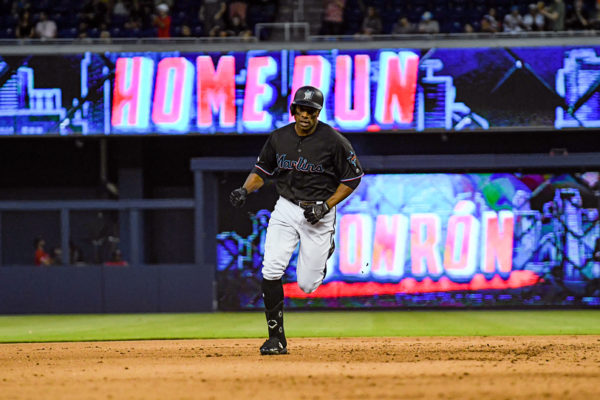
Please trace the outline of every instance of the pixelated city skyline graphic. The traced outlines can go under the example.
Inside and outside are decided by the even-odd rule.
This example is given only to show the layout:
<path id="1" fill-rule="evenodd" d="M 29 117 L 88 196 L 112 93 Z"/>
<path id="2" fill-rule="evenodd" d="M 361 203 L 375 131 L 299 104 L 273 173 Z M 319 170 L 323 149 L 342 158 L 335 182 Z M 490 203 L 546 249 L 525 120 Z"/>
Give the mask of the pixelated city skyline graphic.
<path id="1" fill-rule="evenodd" d="M 362 306 L 432 305 L 437 306 L 478 305 L 600 305 L 600 260 L 594 258 L 600 236 L 597 194 L 591 188 L 598 190 L 598 172 L 581 175 L 520 175 L 504 174 L 382 174 L 365 176 L 358 190 L 337 209 L 336 251 L 329 261 L 324 284 L 313 294 L 307 295 L 300 291 L 295 283 L 296 252 L 292 258 L 284 279 L 287 299 L 291 305 L 332 307 L 353 305 Z M 217 237 L 219 295 L 225 308 L 252 308 L 260 305 L 260 300 L 252 290 L 260 287 L 260 270 L 269 211 L 263 210 L 252 217 L 252 233 L 244 238 L 233 232 L 222 232 Z"/>
<path id="2" fill-rule="evenodd" d="M 80 134 L 85 135 L 125 134 L 129 135 L 206 133 L 264 133 L 290 122 L 289 105 L 292 93 L 300 86 L 310 84 L 321 88 L 327 98 L 320 118 L 343 132 L 412 131 L 443 130 L 447 131 L 533 128 L 538 129 L 588 128 L 600 126 L 600 47 L 532 47 L 528 48 L 415 49 L 280 51 L 274 52 L 258 51 L 219 53 L 117 53 L 15 57 L 0 57 L 0 135 Z"/>

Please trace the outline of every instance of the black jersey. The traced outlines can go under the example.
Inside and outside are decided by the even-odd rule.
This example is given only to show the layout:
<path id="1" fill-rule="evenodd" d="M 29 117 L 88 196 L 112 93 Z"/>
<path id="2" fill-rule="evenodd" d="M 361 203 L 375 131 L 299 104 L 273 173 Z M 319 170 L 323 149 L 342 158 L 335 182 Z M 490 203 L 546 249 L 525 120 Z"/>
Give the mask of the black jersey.
<path id="1" fill-rule="evenodd" d="M 363 174 L 363 170 L 349 141 L 337 131 L 327 124 L 319 121 L 315 131 L 311 134 L 306 136 L 299 136 L 296 132 L 293 123 L 273 131 L 270 135 L 261 152 L 253 171 L 263 178 L 277 178 L 276 186 L 278 194 L 292 201 L 305 200 L 318 200 L 325 201 L 335 192 L 340 182 L 352 188 L 357 187 Z"/>

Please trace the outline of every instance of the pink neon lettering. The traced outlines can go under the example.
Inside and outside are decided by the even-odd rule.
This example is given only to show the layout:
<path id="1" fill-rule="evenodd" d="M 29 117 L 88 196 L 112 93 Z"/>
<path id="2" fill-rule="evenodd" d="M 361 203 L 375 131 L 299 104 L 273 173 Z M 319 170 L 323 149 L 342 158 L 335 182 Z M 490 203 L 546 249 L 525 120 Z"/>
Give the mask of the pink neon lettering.
<path id="1" fill-rule="evenodd" d="M 514 214 L 510 211 L 503 210 L 498 213 L 488 211 L 483 214 L 483 242 L 481 266 L 482 272 L 492 274 L 496 272 L 496 265 L 500 274 L 509 274 L 512 269 L 513 247 L 514 219 Z"/>
<path id="2" fill-rule="evenodd" d="M 411 268 L 413 276 L 421 277 L 426 275 L 427 271 L 434 276 L 439 276 L 442 272 L 440 256 L 438 246 L 440 231 L 440 224 L 439 217 L 434 214 L 413 214 L 411 217 Z"/>
<path id="3" fill-rule="evenodd" d="M 153 122 L 157 124 L 175 124 L 181 120 L 183 107 L 189 107 L 189 104 L 183 104 L 186 79 L 185 75 L 190 72 L 186 69 L 188 61 L 183 58 L 166 58 L 160 61 L 157 68 L 157 76 L 156 80 L 154 102 L 152 116 Z M 172 80 L 168 75 L 173 74 Z M 172 87 L 168 87 L 171 80 Z"/>
<path id="4" fill-rule="evenodd" d="M 472 276 L 475 272 L 475 265 L 476 261 L 475 257 L 477 249 L 477 238 L 479 226 L 479 222 L 471 215 L 454 215 L 449 218 L 447 232 L 446 244 L 444 254 L 444 267 L 448 276 L 459 278 L 464 278 Z"/>
<path id="5" fill-rule="evenodd" d="M 152 74 L 152 61 L 143 57 L 135 57 L 133 58 L 118 58 L 116 63 L 112 111 L 111 124 L 117 127 L 128 126 L 132 127 L 147 126 L 148 121 L 143 118 L 148 115 L 150 106 L 149 99 L 142 98 L 144 94 L 142 79 L 147 78 L 144 73 L 143 66 L 147 66 L 150 74 Z M 150 91 L 146 91 L 148 95 Z"/>
<path id="6" fill-rule="evenodd" d="M 373 248 L 373 258 L 372 273 L 379 275 L 402 275 L 403 271 L 405 255 L 405 246 L 408 223 L 406 217 L 401 215 L 377 215 Z"/>
<path id="7" fill-rule="evenodd" d="M 413 117 L 419 58 L 416 54 L 409 52 L 402 52 L 398 55 L 385 51 L 381 58 L 380 65 L 381 70 L 379 84 L 381 85 L 378 89 L 377 103 L 375 116 L 379 123 L 386 124 L 393 124 L 394 122 L 405 123 L 412 123 Z"/>
<path id="8" fill-rule="evenodd" d="M 272 100 L 273 94 L 272 88 L 265 82 L 270 76 L 276 72 L 276 64 L 272 57 L 253 57 L 248 60 L 247 76 L 244 99 L 243 110 L 243 121 L 246 126 L 250 128 L 267 129 L 271 126 L 272 117 L 267 111 L 263 109 L 265 101 Z"/>
<path id="9" fill-rule="evenodd" d="M 340 221 L 340 248 L 339 269 L 342 274 L 356 275 L 361 273 L 364 247 L 367 243 L 363 243 L 364 227 L 365 219 L 358 214 L 345 214 Z"/>
<path id="10" fill-rule="evenodd" d="M 216 71 L 212 60 L 210 56 L 199 56 L 196 63 L 197 69 L 197 126 L 204 128 L 210 127 L 213 123 L 213 111 L 217 112 L 220 108 L 220 127 L 231 127 L 235 126 L 236 119 L 235 96 L 235 60 L 233 56 L 222 56 L 219 60 Z"/>
<path id="11" fill-rule="evenodd" d="M 368 55 L 355 55 L 354 80 L 354 96 L 351 96 L 350 88 L 351 82 L 350 72 L 352 64 L 352 60 L 350 56 L 346 55 L 336 57 L 335 103 L 335 111 L 334 113 L 336 121 L 342 128 L 357 129 L 363 128 L 369 123 L 370 105 L 369 75 L 370 69 L 370 59 Z"/>

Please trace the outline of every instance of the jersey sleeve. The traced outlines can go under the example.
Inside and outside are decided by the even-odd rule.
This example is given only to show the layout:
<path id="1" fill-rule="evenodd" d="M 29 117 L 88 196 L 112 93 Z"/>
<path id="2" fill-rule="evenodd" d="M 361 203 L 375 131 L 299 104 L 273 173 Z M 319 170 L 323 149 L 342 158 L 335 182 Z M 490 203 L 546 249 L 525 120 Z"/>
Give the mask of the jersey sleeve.
<path id="1" fill-rule="evenodd" d="M 277 164 L 276 163 L 276 155 L 273 144 L 273 135 L 270 135 L 265 143 L 257 160 L 251 172 L 258 174 L 263 180 L 274 176 Z"/>
<path id="2" fill-rule="evenodd" d="M 349 141 L 344 138 L 337 143 L 335 162 L 335 167 L 339 181 L 340 182 L 354 189 L 358 186 L 364 173 L 356 154 Z"/>

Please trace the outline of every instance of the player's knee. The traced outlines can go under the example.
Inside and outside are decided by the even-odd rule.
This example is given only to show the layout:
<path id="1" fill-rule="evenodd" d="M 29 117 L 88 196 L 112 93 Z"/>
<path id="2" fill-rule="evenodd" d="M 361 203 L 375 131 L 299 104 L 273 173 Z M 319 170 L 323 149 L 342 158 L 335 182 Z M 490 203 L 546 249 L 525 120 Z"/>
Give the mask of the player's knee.
<path id="1" fill-rule="evenodd" d="M 309 294 L 313 292 L 319 287 L 320 283 L 321 282 L 315 282 L 317 283 L 310 281 L 302 280 L 298 279 L 298 285 L 301 290 L 306 293 Z"/>
<path id="2" fill-rule="evenodd" d="M 272 281 L 274 281 L 282 278 L 283 274 L 278 271 L 273 270 L 265 268 L 262 269 L 262 274 L 263 278 Z"/>

